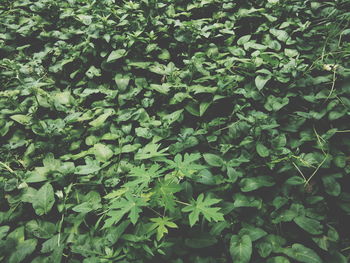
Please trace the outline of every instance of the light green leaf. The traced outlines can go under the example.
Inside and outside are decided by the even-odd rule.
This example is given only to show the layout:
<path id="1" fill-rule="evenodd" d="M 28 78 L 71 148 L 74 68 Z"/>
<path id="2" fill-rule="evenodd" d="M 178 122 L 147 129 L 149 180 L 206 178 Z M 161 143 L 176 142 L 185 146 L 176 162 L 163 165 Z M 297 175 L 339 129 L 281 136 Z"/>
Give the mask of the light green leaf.
<path id="1" fill-rule="evenodd" d="M 29 124 L 32 118 L 26 115 L 18 114 L 10 116 L 11 119 L 23 125 Z"/>
<path id="2" fill-rule="evenodd" d="M 112 150 L 107 146 L 103 144 L 99 143 L 96 143 L 93 148 L 90 149 L 90 152 L 95 155 L 96 159 L 102 162 L 105 162 L 109 160 L 114 154 Z"/>
<path id="3" fill-rule="evenodd" d="M 258 89 L 258 90 L 262 90 L 266 84 L 271 78 L 271 76 L 269 75 L 265 76 L 259 75 L 255 78 L 255 84 Z"/>
<path id="4" fill-rule="evenodd" d="M 274 29 L 270 29 L 270 33 L 273 35 L 279 40 L 283 42 L 286 42 L 289 38 L 289 36 L 287 32 L 283 30 Z"/>
<path id="5" fill-rule="evenodd" d="M 178 227 L 174 222 L 170 221 L 171 219 L 167 217 L 159 217 L 157 218 L 151 218 L 150 221 L 154 222 L 151 226 L 151 230 L 156 229 L 157 229 L 157 240 L 159 241 L 164 235 L 168 233 L 168 228 L 178 228 Z"/>
<path id="6" fill-rule="evenodd" d="M 103 125 L 109 116 L 111 116 L 114 112 L 114 110 L 110 109 L 105 110 L 105 113 L 102 114 L 95 119 L 88 123 L 92 126 L 95 127 L 99 127 Z"/>
<path id="7" fill-rule="evenodd" d="M 212 103 L 208 101 L 206 102 L 201 102 L 199 108 L 199 115 L 201 116 L 205 115 L 204 114 L 211 104 Z"/>
<path id="8" fill-rule="evenodd" d="M 171 85 L 168 83 L 163 83 L 162 85 L 156 84 L 151 84 L 150 87 L 151 89 L 156 91 L 162 94 L 166 94 L 165 95 L 169 93 Z"/>
<path id="9" fill-rule="evenodd" d="M 77 166 L 77 170 L 76 168 L 75 174 L 82 175 L 92 174 L 100 170 L 102 168 L 99 166 L 99 162 L 89 157 L 86 157 L 85 160 L 86 165 Z"/>
<path id="10" fill-rule="evenodd" d="M 128 86 L 130 79 L 128 76 L 124 76 L 120 74 L 117 74 L 114 79 L 116 83 L 119 90 L 123 92 L 124 91 L 125 91 Z"/>
<path id="11" fill-rule="evenodd" d="M 107 59 L 107 62 L 111 62 L 123 57 L 126 56 L 127 53 L 125 49 L 117 49 L 119 50 L 115 50 L 111 52 Z"/>
<path id="12" fill-rule="evenodd" d="M 35 210 L 36 214 L 40 216 L 48 213 L 52 208 L 55 201 L 53 188 L 50 183 L 47 183 L 41 187 L 36 193 L 34 198 L 33 199 L 32 203 L 33 207 Z"/>
<path id="13" fill-rule="evenodd" d="M 264 158 L 269 156 L 270 152 L 268 148 L 260 142 L 259 141 L 256 145 L 256 150 L 258 154 L 262 157 L 264 157 Z"/>

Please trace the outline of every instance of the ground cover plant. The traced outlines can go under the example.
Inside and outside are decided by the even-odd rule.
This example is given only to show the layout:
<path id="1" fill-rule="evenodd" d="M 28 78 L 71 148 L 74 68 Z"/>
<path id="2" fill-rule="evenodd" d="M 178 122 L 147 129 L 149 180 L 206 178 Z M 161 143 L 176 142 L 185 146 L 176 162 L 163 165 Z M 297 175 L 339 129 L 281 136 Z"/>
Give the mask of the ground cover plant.
<path id="1" fill-rule="evenodd" d="M 0 9 L 0 261 L 12 263 L 25 262 L 76 262 L 93 263 L 97 262 L 246 263 L 348 263 L 350 256 L 350 177 L 350 117 L 350 69 L 350 1 L 244 0 L 138 0 L 132 1 L 110 0 L 0 0 Z"/>

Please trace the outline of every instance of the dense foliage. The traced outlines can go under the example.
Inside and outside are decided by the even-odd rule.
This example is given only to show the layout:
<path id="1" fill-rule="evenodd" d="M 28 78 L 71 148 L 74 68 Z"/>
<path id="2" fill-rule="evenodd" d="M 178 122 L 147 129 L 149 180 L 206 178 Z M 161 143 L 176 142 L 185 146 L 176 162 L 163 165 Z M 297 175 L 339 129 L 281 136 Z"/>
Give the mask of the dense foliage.
<path id="1" fill-rule="evenodd" d="M 323 1 L 273 0 L 134 0 L 0 0 L 0 170 L 0 261 L 12 263 L 23 262 L 94 262 L 249 263 L 349 263 L 350 229 L 346 227 L 350 221 L 350 144 L 349 131 L 350 85 L 347 80 L 350 74 L 350 0 Z"/>

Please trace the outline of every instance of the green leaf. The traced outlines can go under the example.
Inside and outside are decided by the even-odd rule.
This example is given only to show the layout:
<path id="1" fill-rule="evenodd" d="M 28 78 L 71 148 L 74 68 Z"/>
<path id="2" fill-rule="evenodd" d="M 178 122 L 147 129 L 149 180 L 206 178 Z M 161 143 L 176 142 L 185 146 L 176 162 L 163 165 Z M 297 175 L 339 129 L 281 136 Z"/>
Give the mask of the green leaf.
<path id="1" fill-rule="evenodd" d="M 262 187 L 269 187 L 274 185 L 275 183 L 275 182 L 271 176 L 257 176 L 259 177 L 245 178 L 240 181 L 241 192 L 248 192 L 253 191 Z"/>
<path id="2" fill-rule="evenodd" d="M 107 146 L 103 144 L 99 143 L 96 143 L 93 148 L 90 149 L 90 152 L 95 155 L 96 159 L 102 162 L 105 162 L 109 160 L 113 155 L 114 154 L 112 150 Z"/>
<path id="3" fill-rule="evenodd" d="M 99 127 L 103 125 L 110 115 L 111 116 L 114 112 L 114 110 L 110 109 L 104 111 L 106 112 L 102 114 L 95 119 L 88 123 L 92 126 L 96 128 L 97 127 Z"/>
<path id="4" fill-rule="evenodd" d="M 322 226 L 317 220 L 309 218 L 303 216 L 299 216 L 295 218 L 294 217 L 294 222 L 303 229 L 309 233 L 313 235 L 317 235 L 322 233 L 323 228 Z"/>
<path id="5" fill-rule="evenodd" d="M 10 116 L 11 119 L 23 125 L 25 125 L 29 124 L 32 118 L 26 115 L 18 114 Z"/>
<path id="6" fill-rule="evenodd" d="M 304 184 L 305 182 L 305 181 L 302 177 L 298 176 L 293 176 L 289 178 L 285 181 L 285 184 L 290 185 L 294 185 L 292 186 Z"/>
<path id="7" fill-rule="evenodd" d="M 86 156 L 85 161 L 86 165 L 84 165 L 78 166 L 75 172 L 75 174 L 82 175 L 92 174 L 98 172 L 101 168 L 98 161 L 91 159 L 93 158 L 87 157 Z"/>
<path id="8" fill-rule="evenodd" d="M 7 234 L 10 228 L 9 226 L 5 225 L 1 226 L 0 227 L 0 240 L 2 240 Z"/>
<path id="9" fill-rule="evenodd" d="M 160 157 L 168 155 L 169 154 L 165 153 L 168 149 L 169 148 L 165 148 L 161 150 L 157 150 L 159 149 L 161 145 L 160 144 L 156 144 L 152 142 L 148 144 L 143 148 L 137 152 L 135 156 L 135 160 L 141 160 L 148 159 L 156 157 Z"/>
<path id="10" fill-rule="evenodd" d="M 151 89 L 156 91 L 162 94 L 166 94 L 165 95 L 169 93 L 171 85 L 167 83 L 163 83 L 162 85 L 156 84 L 151 84 L 150 87 Z"/>
<path id="11" fill-rule="evenodd" d="M 205 115 L 204 114 L 207 110 L 211 104 L 211 102 L 201 102 L 199 108 L 199 115 L 201 116 Z"/>
<path id="12" fill-rule="evenodd" d="M 287 32 L 283 30 L 274 29 L 270 29 L 270 33 L 273 35 L 279 40 L 283 42 L 286 42 L 289 38 L 289 36 Z"/>
<path id="13" fill-rule="evenodd" d="M 260 142 L 259 141 L 256 145 L 256 150 L 259 155 L 264 158 L 269 156 L 270 155 L 270 151 L 269 150 L 265 145 Z"/>
<path id="14" fill-rule="evenodd" d="M 46 183 L 37 191 L 33 199 L 32 204 L 36 214 L 40 216 L 43 215 L 47 214 L 52 208 L 55 201 L 53 188 L 51 184 L 50 183 Z"/>
<path id="15" fill-rule="evenodd" d="M 267 263 L 290 263 L 290 262 L 286 257 L 280 256 L 275 256 L 277 257 L 269 258 L 267 261 Z"/>
<path id="16" fill-rule="evenodd" d="M 219 213 L 220 208 L 218 207 L 213 207 L 211 206 L 218 203 L 222 200 L 218 199 L 209 197 L 208 195 L 205 199 L 203 194 L 200 194 L 197 199 L 198 200 L 194 201 L 189 205 L 185 206 L 182 210 L 184 212 L 191 212 L 189 215 L 189 220 L 191 228 L 198 220 L 199 222 L 199 215 L 202 214 L 206 220 L 210 221 L 216 221 L 214 222 L 223 221 L 224 219 L 223 215 L 220 211 Z"/>
<path id="17" fill-rule="evenodd" d="M 207 154 L 203 154 L 203 156 L 205 160 L 210 166 L 217 167 L 221 167 L 224 163 L 224 162 L 221 157 L 218 157 L 220 156 L 214 154 L 206 153 Z"/>
<path id="18" fill-rule="evenodd" d="M 128 76 L 124 76 L 120 74 L 116 74 L 114 79 L 116 84 L 117 84 L 118 89 L 122 92 L 124 92 L 127 88 L 129 84 L 130 78 Z"/>
<path id="19" fill-rule="evenodd" d="M 85 75 L 90 79 L 91 79 L 96 76 L 97 77 L 101 76 L 101 69 L 97 68 L 94 66 L 90 66 L 90 68 L 86 71 Z"/>
<path id="20" fill-rule="evenodd" d="M 112 202 L 110 206 L 110 210 L 107 214 L 110 218 L 107 219 L 103 228 L 104 229 L 116 224 L 121 220 L 124 215 L 128 214 L 128 218 L 130 218 L 130 220 L 134 225 L 138 222 L 139 215 L 142 211 L 141 207 L 148 205 L 144 198 L 140 197 L 133 197 L 130 193 L 126 193 L 124 198 L 121 198 Z"/>
<path id="21" fill-rule="evenodd" d="M 29 239 L 22 242 L 17 245 L 14 252 L 13 252 L 8 260 L 8 263 L 18 263 L 23 262 L 23 261 L 28 255 L 32 254 L 35 249 L 37 245 L 37 240 L 35 239 Z"/>
<path id="22" fill-rule="evenodd" d="M 168 209 L 171 213 L 175 211 L 176 201 L 175 203 L 176 198 L 174 194 L 182 190 L 182 186 L 176 183 L 171 180 L 167 180 L 167 181 L 162 180 L 158 182 L 157 182 L 156 186 L 154 189 L 154 195 L 160 206 L 164 207 L 166 212 Z"/>
<path id="23" fill-rule="evenodd" d="M 59 240 L 59 235 L 57 235 L 59 234 L 55 235 L 49 239 L 45 241 L 42 245 L 41 252 L 43 253 L 47 253 L 52 251 L 56 248 L 57 248 Z"/>
<path id="24" fill-rule="evenodd" d="M 168 233 L 168 228 L 178 228 L 178 227 L 174 222 L 170 221 L 171 219 L 167 217 L 160 217 L 156 218 L 151 218 L 150 221 L 154 222 L 151 226 L 152 231 L 154 229 L 158 230 L 157 231 L 157 240 L 159 241 L 164 235 Z"/>
<path id="25" fill-rule="evenodd" d="M 244 235 L 241 237 L 237 235 L 233 235 L 231 238 L 230 243 L 230 252 L 232 259 L 234 263 L 249 263 L 251 258 L 252 252 L 252 241 L 249 235 Z"/>
<path id="26" fill-rule="evenodd" d="M 305 263 L 323 263 L 323 262 L 319 256 L 311 249 L 308 248 L 301 244 L 295 243 L 297 244 L 293 244 L 291 248 L 285 248 L 283 249 L 283 253 L 287 255 L 289 257 L 300 262 Z"/>
<path id="27" fill-rule="evenodd" d="M 199 249 L 197 248 L 203 248 L 210 247 L 214 245 L 219 242 L 218 241 L 217 238 L 216 238 L 210 234 L 205 232 L 201 233 L 194 233 L 190 238 L 186 238 L 185 240 L 185 244 L 187 247 Z"/>
<path id="28" fill-rule="evenodd" d="M 322 177 L 322 180 L 326 193 L 332 196 L 339 196 L 341 193 L 341 186 L 336 180 L 334 176 L 330 175 L 331 176 L 326 176 Z"/>
<path id="29" fill-rule="evenodd" d="M 267 235 L 267 231 L 266 233 L 263 229 L 259 228 L 249 225 L 243 225 L 243 228 L 240 230 L 239 235 L 239 236 L 248 235 L 251 239 L 252 243 L 253 242 L 260 239 L 261 238 Z"/>
<path id="30" fill-rule="evenodd" d="M 39 220 L 32 220 L 26 223 L 26 231 L 27 231 L 36 237 L 40 238 L 47 239 L 52 237 L 56 231 L 56 225 L 50 222 Z"/>
<path id="31" fill-rule="evenodd" d="M 263 89 L 266 84 L 271 78 L 271 76 L 269 75 L 265 76 L 261 75 L 258 75 L 255 79 L 255 84 L 257 88 L 259 91 Z"/>
<path id="32" fill-rule="evenodd" d="M 117 49 L 119 50 L 115 50 L 111 52 L 107 59 L 107 62 L 112 62 L 116 60 L 125 56 L 126 56 L 127 53 L 125 49 Z"/>

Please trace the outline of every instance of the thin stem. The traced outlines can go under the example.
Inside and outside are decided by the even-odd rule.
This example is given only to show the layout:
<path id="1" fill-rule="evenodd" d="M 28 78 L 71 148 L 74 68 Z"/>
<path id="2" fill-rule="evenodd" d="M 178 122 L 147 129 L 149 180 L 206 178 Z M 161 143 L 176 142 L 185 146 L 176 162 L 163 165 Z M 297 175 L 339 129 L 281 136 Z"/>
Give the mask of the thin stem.
<path id="1" fill-rule="evenodd" d="M 0 161 L 0 164 L 10 172 L 14 174 L 16 174 L 14 170 L 10 167 L 4 163 Z"/>
<path id="2" fill-rule="evenodd" d="M 296 168 L 303 178 L 305 182 L 307 181 L 306 177 L 304 175 L 297 165 L 293 162 L 292 161 L 293 164 Z"/>
<path id="3" fill-rule="evenodd" d="M 177 200 L 174 200 L 174 201 L 187 206 L 191 205 L 191 204 Z"/>
<path id="4" fill-rule="evenodd" d="M 306 186 L 317 172 L 319 169 L 323 164 L 326 160 L 328 156 L 327 154 L 321 163 L 320 163 L 313 173 L 308 179 L 305 183 Z"/>

